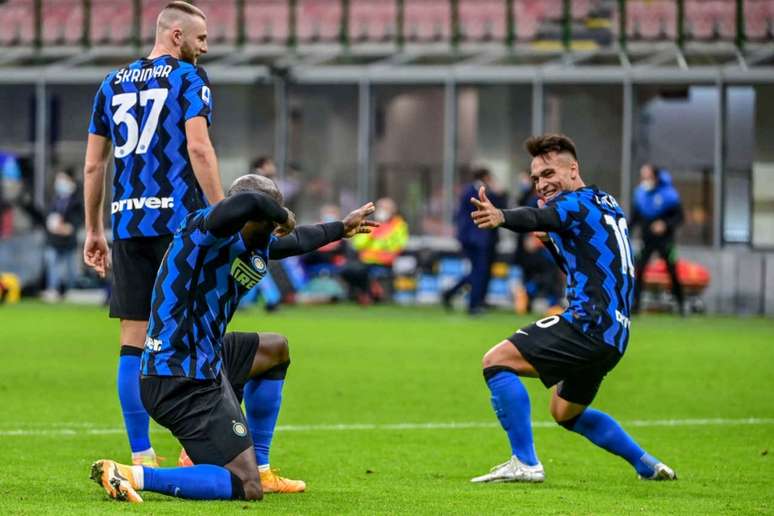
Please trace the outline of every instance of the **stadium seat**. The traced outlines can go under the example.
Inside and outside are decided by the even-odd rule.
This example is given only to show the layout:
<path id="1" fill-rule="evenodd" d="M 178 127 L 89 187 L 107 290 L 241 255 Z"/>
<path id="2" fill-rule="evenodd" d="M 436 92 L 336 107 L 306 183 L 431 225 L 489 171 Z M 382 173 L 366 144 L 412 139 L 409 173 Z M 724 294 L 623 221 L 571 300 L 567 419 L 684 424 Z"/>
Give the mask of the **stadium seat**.
<path id="1" fill-rule="evenodd" d="M 628 37 L 634 39 L 657 40 L 665 38 L 675 39 L 677 32 L 677 16 L 675 3 L 670 0 L 630 0 L 626 3 L 627 15 L 627 22 L 626 31 Z M 617 18 L 614 22 L 614 27 L 618 26 Z"/>
<path id="2" fill-rule="evenodd" d="M 709 40 L 714 37 L 715 19 L 714 2 L 703 2 L 695 0 L 688 0 L 685 4 L 685 21 L 686 33 L 689 38 L 697 40 Z"/>
<path id="3" fill-rule="evenodd" d="M 506 5 L 502 0 L 459 0 L 459 18 L 460 28 L 463 40 L 470 41 L 484 41 L 489 40 L 504 41 L 506 34 Z"/>
<path id="4" fill-rule="evenodd" d="M 84 19 L 83 4 L 82 0 L 45 0 L 42 5 L 42 41 L 44 45 L 78 45 L 82 36 Z"/>
<path id="5" fill-rule="evenodd" d="M 588 18 L 591 12 L 592 4 L 591 0 L 572 0 L 571 5 L 571 14 L 573 19 L 580 21 L 584 20 Z"/>
<path id="6" fill-rule="evenodd" d="M 404 0 L 404 34 L 407 40 L 424 42 L 433 41 L 449 41 L 451 34 L 451 12 L 450 3 L 446 0 Z"/>
<path id="7" fill-rule="evenodd" d="M 745 24 L 745 32 L 748 39 L 755 41 L 761 41 L 769 39 L 771 32 L 771 28 L 774 23 L 774 3 L 770 0 L 745 0 L 744 6 Z"/>
<path id="8" fill-rule="evenodd" d="M 516 38 L 521 41 L 527 41 L 535 39 L 538 35 L 542 26 L 547 22 L 556 22 L 562 19 L 563 13 L 563 5 L 561 0 L 548 0 L 544 1 L 534 0 L 515 0 L 513 9 L 515 21 L 515 26 Z"/>
<path id="9" fill-rule="evenodd" d="M 245 0 L 245 31 L 247 41 L 251 43 L 278 43 L 283 44 L 287 42 L 289 35 L 289 12 L 287 0 Z"/>
<path id="10" fill-rule="evenodd" d="M 340 0 L 298 0 L 296 13 L 297 27 L 296 34 L 299 42 L 303 43 L 323 41 L 328 42 L 338 40 L 342 21 L 342 5 Z"/>
<path id="11" fill-rule="evenodd" d="M 395 0 L 358 0 L 350 3 L 349 26 L 349 37 L 351 42 L 366 41 L 388 41 L 396 35 L 397 7 Z"/>
<path id="12" fill-rule="evenodd" d="M 104 44 L 119 45 L 127 43 L 132 38 L 133 22 L 133 9 L 131 3 L 127 2 L 121 2 L 117 4 L 111 0 L 92 0 L 91 13 L 90 30 L 91 44 L 96 45 Z"/>
<path id="13" fill-rule="evenodd" d="M 161 11 L 168 2 L 168 0 L 142 0 L 142 8 L 140 20 L 141 26 L 140 37 L 142 44 L 152 44 L 155 39 L 156 20 L 160 11 Z"/>
<path id="14" fill-rule="evenodd" d="M 734 40 L 736 36 L 736 7 L 734 2 L 728 2 L 721 0 L 715 0 L 714 5 L 716 16 L 717 31 L 720 38 L 724 40 Z"/>
<path id="15" fill-rule="evenodd" d="M 33 43 L 34 39 L 34 4 L 33 0 L 9 0 L 4 4 L 0 5 L 0 45 L 6 46 L 15 45 L 29 45 Z"/>
<path id="16" fill-rule="evenodd" d="M 207 18 L 208 42 L 211 44 L 235 44 L 237 35 L 237 12 L 235 0 L 198 0 L 195 5 L 203 10 Z"/>

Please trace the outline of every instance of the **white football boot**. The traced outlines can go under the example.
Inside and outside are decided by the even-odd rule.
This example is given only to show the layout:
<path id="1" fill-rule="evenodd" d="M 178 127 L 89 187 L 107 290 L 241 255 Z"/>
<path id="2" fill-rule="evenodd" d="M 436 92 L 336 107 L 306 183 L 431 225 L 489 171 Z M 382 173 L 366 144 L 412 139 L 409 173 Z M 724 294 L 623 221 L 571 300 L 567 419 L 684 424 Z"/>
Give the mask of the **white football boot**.
<path id="1" fill-rule="evenodd" d="M 669 467 L 663 463 L 659 462 L 654 467 L 654 473 L 652 476 L 648 477 L 639 476 L 640 479 L 645 480 L 654 480 L 658 481 L 667 480 L 677 480 L 677 476 L 675 472 Z"/>
<path id="2" fill-rule="evenodd" d="M 545 481 L 545 475 L 543 465 L 539 463 L 533 466 L 526 465 L 519 461 L 517 457 L 512 456 L 508 462 L 494 466 L 487 474 L 472 478 L 470 482 L 477 483 L 502 482 L 527 482 L 538 483 Z"/>

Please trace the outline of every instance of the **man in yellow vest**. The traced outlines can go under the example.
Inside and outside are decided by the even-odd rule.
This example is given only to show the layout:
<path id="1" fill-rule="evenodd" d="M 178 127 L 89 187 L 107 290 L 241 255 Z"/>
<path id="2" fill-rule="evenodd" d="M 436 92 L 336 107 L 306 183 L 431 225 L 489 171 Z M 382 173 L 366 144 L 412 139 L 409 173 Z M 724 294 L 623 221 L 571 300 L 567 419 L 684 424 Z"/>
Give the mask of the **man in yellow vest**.
<path id="1" fill-rule="evenodd" d="M 342 271 L 341 276 L 349 285 L 359 303 L 364 304 L 369 304 L 373 297 L 382 298 L 377 292 L 373 292 L 369 285 L 370 279 L 374 276 L 391 277 L 391 271 L 393 263 L 405 247 L 409 236 L 407 223 L 397 212 L 397 206 L 391 198 L 381 198 L 376 203 L 376 210 L 373 217 L 381 224 L 370 234 L 357 235 L 351 242 L 353 247 L 358 253 L 358 260 L 347 265 Z"/>

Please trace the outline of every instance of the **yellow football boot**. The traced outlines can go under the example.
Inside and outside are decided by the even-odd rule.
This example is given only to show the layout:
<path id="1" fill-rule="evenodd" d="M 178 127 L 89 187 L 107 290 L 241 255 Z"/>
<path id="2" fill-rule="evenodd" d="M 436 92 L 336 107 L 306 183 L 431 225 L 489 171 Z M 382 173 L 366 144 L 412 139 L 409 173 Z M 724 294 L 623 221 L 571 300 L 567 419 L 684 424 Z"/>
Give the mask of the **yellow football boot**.
<path id="1" fill-rule="evenodd" d="M 304 492 L 306 488 L 305 482 L 301 480 L 294 480 L 282 477 L 278 475 L 278 470 L 269 468 L 264 470 L 259 470 L 259 472 L 262 488 L 264 493 L 297 493 Z"/>
<path id="2" fill-rule="evenodd" d="M 110 497 L 119 501 L 127 501 L 133 503 L 143 503 L 142 499 L 136 490 L 136 484 L 133 477 L 131 466 L 119 464 L 111 460 L 102 459 L 92 464 L 90 477 L 93 481 L 102 486 Z"/>
<path id="3" fill-rule="evenodd" d="M 147 454 L 133 455 L 132 460 L 132 465 L 135 465 L 151 467 L 159 467 L 159 463 L 162 458 L 156 456 L 154 452 L 153 454 Z"/>
<path id="4" fill-rule="evenodd" d="M 194 465 L 194 464 L 188 455 L 184 447 L 181 451 L 179 456 L 177 465 L 180 467 L 189 467 Z"/>

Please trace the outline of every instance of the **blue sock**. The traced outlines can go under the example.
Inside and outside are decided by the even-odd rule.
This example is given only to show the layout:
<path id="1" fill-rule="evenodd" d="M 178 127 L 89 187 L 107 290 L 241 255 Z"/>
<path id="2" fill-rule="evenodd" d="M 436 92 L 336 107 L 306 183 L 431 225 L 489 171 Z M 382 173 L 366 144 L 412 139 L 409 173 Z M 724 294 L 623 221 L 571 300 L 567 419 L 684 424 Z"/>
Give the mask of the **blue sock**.
<path id="1" fill-rule="evenodd" d="M 502 367 L 491 367 L 484 369 L 484 375 L 488 386 L 491 392 L 491 402 L 497 416 L 510 441 L 512 453 L 523 463 L 529 465 L 534 465 L 538 464 L 532 433 L 530 414 L 530 403 L 527 391 L 514 370 Z"/>
<path id="2" fill-rule="evenodd" d="M 228 500 L 236 498 L 244 498 L 244 494 L 239 487 L 232 485 L 232 473 L 225 468 L 213 465 L 203 464 L 190 467 L 170 468 L 159 468 L 143 467 L 144 482 L 143 490 L 150 491 L 181 498 L 197 500 Z"/>
<path id="3" fill-rule="evenodd" d="M 258 466 L 269 465 L 269 452 L 280 408 L 285 375 L 290 362 L 287 362 L 269 370 L 260 377 L 247 382 L 244 389 L 244 397 L 246 417 L 253 441 Z"/>
<path id="4" fill-rule="evenodd" d="M 142 349 L 130 346 L 121 346 L 117 379 L 118 394 L 130 445 L 132 452 L 139 452 L 151 448 L 149 433 L 149 416 L 142 403 L 140 395 L 140 360 Z"/>
<path id="5" fill-rule="evenodd" d="M 567 427 L 571 430 L 584 436 L 596 445 L 627 460 L 636 470 L 638 474 L 644 477 L 648 477 L 654 475 L 654 467 L 658 460 L 645 452 L 624 430 L 617 421 L 610 416 L 600 411 L 588 407 L 583 413 L 575 419 L 574 423 Z"/>

